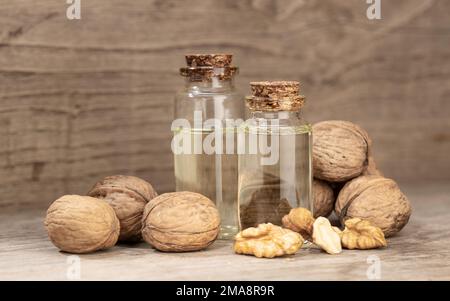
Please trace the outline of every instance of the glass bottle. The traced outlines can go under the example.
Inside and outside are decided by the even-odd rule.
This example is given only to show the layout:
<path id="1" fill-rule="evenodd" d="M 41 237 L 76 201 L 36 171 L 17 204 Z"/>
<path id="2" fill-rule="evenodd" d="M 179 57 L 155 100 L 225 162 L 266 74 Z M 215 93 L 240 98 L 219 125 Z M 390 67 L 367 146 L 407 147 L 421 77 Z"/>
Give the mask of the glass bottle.
<path id="1" fill-rule="evenodd" d="M 234 78 L 238 71 L 237 67 L 231 66 L 232 55 L 226 54 L 195 54 L 186 56 L 187 66 L 180 69 L 181 75 L 185 77 L 185 87 L 176 95 L 175 104 L 175 120 L 171 127 L 174 132 L 172 147 L 174 154 L 174 166 L 177 191 L 189 191 L 201 193 L 214 201 L 221 215 L 221 230 L 219 238 L 224 239 L 233 239 L 239 228 L 237 201 L 237 141 L 236 126 L 243 122 L 244 110 L 243 97 L 236 90 L 234 86 Z"/>
<path id="2" fill-rule="evenodd" d="M 289 213 L 290 208 L 303 207 L 313 211 L 312 188 L 312 126 L 301 119 L 300 110 L 304 102 L 304 97 L 299 95 L 299 82 L 251 82 L 252 95 L 245 98 L 252 117 L 243 124 L 239 136 L 239 173 L 238 194 L 240 225 L 242 229 L 256 226 L 261 223 L 270 223 L 281 225 L 283 216 Z"/>

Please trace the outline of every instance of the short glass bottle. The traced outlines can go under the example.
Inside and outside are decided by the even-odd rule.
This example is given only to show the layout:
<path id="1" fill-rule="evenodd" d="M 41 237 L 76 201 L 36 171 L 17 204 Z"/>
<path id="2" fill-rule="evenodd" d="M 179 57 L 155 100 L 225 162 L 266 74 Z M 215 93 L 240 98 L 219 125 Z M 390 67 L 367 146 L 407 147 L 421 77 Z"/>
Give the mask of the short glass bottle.
<path id="1" fill-rule="evenodd" d="M 176 191 L 190 191 L 200 193 L 211 199 L 217 205 L 221 218 L 221 228 L 219 239 L 233 239 L 239 228 L 239 223 L 237 213 L 237 164 L 238 158 L 236 150 L 237 146 L 236 121 L 244 118 L 244 105 L 242 101 L 243 96 L 236 91 L 234 84 L 234 78 L 238 71 L 237 67 L 231 66 L 232 55 L 226 54 L 195 54 L 186 56 L 187 66 L 180 69 L 180 74 L 186 78 L 184 88 L 177 93 L 175 100 L 175 120 L 171 127 L 174 132 L 172 147 L 174 154 L 174 163 L 176 186 Z"/>
<path id="2" fill-rule="evenodd" d="M 256 226 L 261 223 L 270 223 L 281 225 L 283 216 L 289 213 L 291 208 L 303 207 L 313 211 L 312 188 L 312 126 L 301 119 L 300 110 L 304 102 L 304 97 L 299 95 L 299 82 L 251 82 L 252 95 L 246 98 L 246 102 L 251 114 L 251 118 L 245 122 L 241 128 L 239 138 L 239 173 L 238 196 L 240 224 L 241 229 Z"/>

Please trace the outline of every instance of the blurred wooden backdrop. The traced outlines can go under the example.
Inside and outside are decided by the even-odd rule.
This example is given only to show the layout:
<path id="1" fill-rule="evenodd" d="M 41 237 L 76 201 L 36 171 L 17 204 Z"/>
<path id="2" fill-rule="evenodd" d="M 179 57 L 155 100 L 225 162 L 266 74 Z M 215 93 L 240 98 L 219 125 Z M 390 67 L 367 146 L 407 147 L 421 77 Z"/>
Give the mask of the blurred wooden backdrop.
<path id="1" fill-rule="evenodd" d="M 301 81 L 307 99 L 306 116 L 312 122 L 328 119 L 352 120 L 366 128 L 375 142 L 375 156 L 385 174 L 398 180 L 422 183 L 435 180 L 450 180 L 450 20 L 450 0 L 382 0 L 382 20 L 369 21 L 366 17 L 366 0 L 195 0 L 185 1 L 163 0 L 81 0 L 82 20 L 66 20 L 66 0 L 0 0 L 0 207 L 25 206 L 46 206 L 58 196 L 67 193 L 84 193 L 97 180 L 106 175 L 121 173 L 140 176 L 151 181 L 159 192 L 173 190 L 172 158 L 170 147 L 173 93 L 183 84 L 177 69 L 184 64 L 183 54 L 189 52 L 232 52 L 241 71 L 237 84 L 244 94 L 248 92 L 247 83 L 252 80 L 284 79 Z"/>

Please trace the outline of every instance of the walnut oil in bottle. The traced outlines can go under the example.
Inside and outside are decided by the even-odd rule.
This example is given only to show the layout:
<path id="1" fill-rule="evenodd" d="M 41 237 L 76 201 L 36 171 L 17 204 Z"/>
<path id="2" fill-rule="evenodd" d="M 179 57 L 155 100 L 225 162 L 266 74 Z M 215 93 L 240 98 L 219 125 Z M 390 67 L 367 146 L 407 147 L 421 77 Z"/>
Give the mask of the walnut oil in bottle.
<path id="1" fill-rule="evenodd" d="M 234 86 L 234 78 L 239 68 L 231 65 L 232 55 L 226 54 L 193 54 L 186 56 L 187 66 L 180 69 L 182 75 L 185 79 L 185 87 L 176 95 L 175 104 L 175 120 L 172 126 L 174 137 L 172 143 L 172 150 L 177 147 L 178 151 L 174 151 L 174 163 L 176 187 L 176 191 L 189 191 L 201 193 L 212 200 L 216 205 L 221 215 L 221 230 L 219 238 L 224 239 L 233 239 L 239 228 L 237 201 L 238 171 L 237 141 L 236 126 L 243 121 L 244 113 L 243 97 L 237 92 Z"/>
<path id="2" fill-rule="evenodd" d="M 304 102 L 304 97 L 299 94 L 299 82 L 292 82 L 282 81 L 278 82 L 251 82 L 252 95 L 246 98 L 246 103 L 252 117 L 242 125 L 239 137 L 239 179 L 238 194 L 240 225 L 242 229 L 256 226 L 261 223 L 270 223 L 281 225 L 282 216 L 287 215 L 292 208 L 303 207 L 313 211 L 312 190 L 312 126 L 302 119 L 300 110 Z"/>

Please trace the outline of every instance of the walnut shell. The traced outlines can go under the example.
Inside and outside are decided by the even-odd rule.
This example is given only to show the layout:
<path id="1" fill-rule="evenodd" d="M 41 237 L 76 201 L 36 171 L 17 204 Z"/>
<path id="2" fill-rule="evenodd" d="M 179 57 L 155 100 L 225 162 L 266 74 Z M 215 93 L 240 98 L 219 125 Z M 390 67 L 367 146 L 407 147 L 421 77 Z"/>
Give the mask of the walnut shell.
<path id="1" fill-rule="evenodd" d="M 330 215 L 334 208 L 335 199 L 333 190 L 331 186 L 326 182 L 318 179 L 313 179 L 313 191 L 314 209 L 313 211 L 315 219 L 320 216 L 327 217 Z"/>
<path id="2" fill-rule="evenodd" d="M 369 153 L 367 166 L 365 170 L 363 171 L 362 175 L 371 175 L 384 176 L 382 172 L 378 169 L 373 156 L 371 153 L 371 145 L 369 148 Z"/>
<path id="3" fill-rule="evenodd" d="M 335 210 L 342 223 L 347 219 L 356 217 L 370 222 L 375 226 L 381 228 L 386 237 L 391 236 L 401 230 L 407 223 L 412 211 L 411 206 L 407 198 L 400 190 L 398 186 L 393 180 L 378 176 L 360 176 L 347 183 L 341 190 L 336 201 Z"/>
<path id="4" fill-rule="evenodd" d="M 314 175 L 316 178 L 332 182 L 342 182 L 356 177 L 363 173 L 368 174 L 378 174 L 371 152 L 371 141 L 366 131 L 357 125 L 347 121 L 339 121 L 333 120 L 320 122 L 313 125 L 313 161 Z"/>
<path id="5" fill-rule="evenodd" d="M 120 230 L 119 220 L 117 218 L 114 211 L 105 201 L 87 196 L 69 195 L 65 195 L 52 203 L 47 212 L 45 223 L 49 238 L 55 246 L 64 251 L 72 253 L 86 253 L 109 248 L 115 245 L 118 239 Z"/>
<path id="6" fill-rule="evenodd" d="M 95 184 L 93 188 L 88 193 L 88 195 L 94 197 L 102 199 L 108 202 L 114 210 L 120 222 L 120 232 L 119 241 L 126 242 L 133 242 L 142 240 L 141 232 L 142 224 L 142 218 L 145 205 L 158 195 L 151 184 L 142 179 L 132 176 L 115 175 L 107 177 Z"/>
<path id="7" fill-rule="evenodd" d="M 144 240 L 160 251 L 175 252 L 194 251 L 204 249 L 214 242 L 219 233 L 220 227 L 220 218 L 219 213 L 212 201 L 206 197 L 197 193 L 184 191 L 184 192 L 165 193 L 155 198 L 145 206 L 143 221 L 142 235 Z"/>

